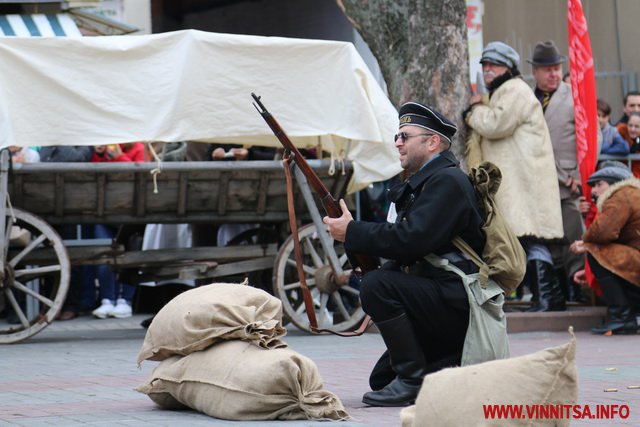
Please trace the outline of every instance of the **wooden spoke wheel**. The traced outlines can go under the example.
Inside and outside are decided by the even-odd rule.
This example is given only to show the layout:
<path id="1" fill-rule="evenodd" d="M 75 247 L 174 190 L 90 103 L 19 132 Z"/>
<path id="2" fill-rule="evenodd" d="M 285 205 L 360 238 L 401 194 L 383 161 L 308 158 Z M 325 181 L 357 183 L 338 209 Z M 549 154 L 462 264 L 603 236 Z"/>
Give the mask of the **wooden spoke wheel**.
<path id="1" fill-rule="evenodd" d="M 6 232 L 3 238 L 2 254 L 4 261 L 4 276 L 0 282 L 0 313 L 4 308 L 4 314 L 0 319 L 0 344 L 14 343 L 34 335 L 42 330 L 55 319 L 63 304 L 69 287 L 70 265 L 68 254 L 59 235 L 54 229 L 41 219 L 20 209 L 14 208 L 13 213 L 16 219 L 14 224 L 8 210 L 6 220 Z M 54 261 L 39 261 L 29 256 L 41 250 L 52 250 L 56 257 L 46 257 Z"/>
<path id="2" fill-rule="evenodd" d="M 331 250 L 335 251 L 340 264 L 344 271 L 344 277 L 335 277 L 317 233 L 317 228 L 313 223 L 299 228 L 299 238 L 303 255 L 303 267 L 307 284 L 310 289 L 314 302 L 315 312 L 319 327 L 342 332 L 354 329 L 361 323 L 365 315 L 361 307 L 357 279 L 351 276 L 351 268 L 342 244 L 334 243 Z M 297 273 L 292 234 L 285 241 L 281 247 L 275 261 L 273 281 L 275 295 L 281 299 L 284 313 L 298 328 L 309 331 L 310 327 L 303 298 L 300 281 Z M 320 232 L 326 233 L 324 229 Z"/>

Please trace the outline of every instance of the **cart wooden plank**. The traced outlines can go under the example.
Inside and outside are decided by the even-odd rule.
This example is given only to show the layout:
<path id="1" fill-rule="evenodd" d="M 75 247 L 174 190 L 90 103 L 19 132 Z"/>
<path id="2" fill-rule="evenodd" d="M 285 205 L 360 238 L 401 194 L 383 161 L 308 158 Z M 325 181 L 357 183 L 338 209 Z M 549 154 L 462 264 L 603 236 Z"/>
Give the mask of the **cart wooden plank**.
<path id="1" fill-rule="evenodd" d="M 265 245 L 243 245 L 223 247 L 207 247 L 158 249 L 139 251 L 125 251 L 121 245 L 111 246 L 67 247 L 70 261 L 74 265 L 110 265 L 116 268 L 156 267 L 171 263 L 215 261 L 219 264 L 246 259 L 265 257 L 270 257 L 273 263 L 273 258 L 277 253 L 277 245 L 273 243 Z M 38 249 L 29 253 L 22 261 L 24 265 L 49 263 L 55 260 L 55 255 L 52 249 Z M 17 254 L 18 249 L 11 249 L 9 255 Z"/>
<path id="2" fill-rule="evenodd" d="M 237 161 L 232 162 L 170 162 L 162 164 L 161 172 L 156 177 L 158 192 L 154 194 L 154 177 L 150 172 L 158 166 L 156 162 L 133 163 L 50 163 L 16 164 L 9 176 L 8 190 L 14 205 L 41 217 L 52 225 L 65 224 L 103 223 L 114 224 L 177 223 L 274 223 L 287 221 L 285 178 L 279 161 Z M 351 164 L 347 162 L 344 175 L 339 167 L 334 175 L 329 175 L 330 161 L 310 160 L 310 164 L 328 188 L 334 190 L 336 198 L 343 195 L 352 173 Z M 308 220 L 302 198 L 296 197 L 299 214 L 302 220 Z"/>

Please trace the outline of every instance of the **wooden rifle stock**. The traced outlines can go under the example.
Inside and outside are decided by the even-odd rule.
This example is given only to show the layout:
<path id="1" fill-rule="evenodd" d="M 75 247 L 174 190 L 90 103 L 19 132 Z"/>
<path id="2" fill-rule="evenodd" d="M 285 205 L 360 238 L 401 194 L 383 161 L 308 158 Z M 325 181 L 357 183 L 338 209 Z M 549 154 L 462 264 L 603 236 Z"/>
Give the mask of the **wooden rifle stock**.
<path id="1" fill-rule="evenodd" d="M 293 154 L 296 165 L 304 175 L 312 188 L 319 196 L 324 209 L 329 217 L 334 218 L 339 218 L 342 214 L 341 207 L 311 167 L 280 126 L 276 119 L 269 113 L 260 100 L 260 97 L 252 92 L 255 107 L 283 146 L 285 150 Z M 359 254 L 354 254 L 353 258 L 358 264 L 364 273 L 374 270 L 378 267 L 378 261 L 375 257 Z"/>

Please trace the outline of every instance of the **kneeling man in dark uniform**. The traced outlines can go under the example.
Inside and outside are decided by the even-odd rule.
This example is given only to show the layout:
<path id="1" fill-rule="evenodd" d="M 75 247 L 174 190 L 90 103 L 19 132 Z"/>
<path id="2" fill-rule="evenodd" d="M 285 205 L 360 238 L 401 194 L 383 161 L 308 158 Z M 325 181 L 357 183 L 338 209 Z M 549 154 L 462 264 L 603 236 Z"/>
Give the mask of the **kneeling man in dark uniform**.
<path id="1" fill-rule="evenodd" d="M 369 272 L 362 279 L 360 296 L 364 311 L 372 317 L 383 338 L 387 349 L 374 368 L 370 378 L 371 391 L 363 395 L 363 403 L 374 406 L 404 406 L 414 403 L 425 375 L 445 367 L 459 365 L 469 320 L 469 306 L 467 294 L 459 275 L 433 266 L 423 258 L 431 253 L 447 259 L 466 274 L 477 273 L 477 267 L 452 245 L 452 239 L 458 235 L 478 253 L 482 253 L 486 239 L 482 231 L 483 215 L 478 206 L 475 192 L 467 176 L 459 167 L 459 163 L 449 149 L 457 128 L 453 123 L 432 108 L 416 102 L 409 102 L 400 107 L 400 131 L 395 137 L 395 145 L 400 155 L 401 166 L 411 174 L 406 181 L 390 189 L 389 198 L 393 203 L 388 224 L 355 221 L 341 199 L 343 214 L 340 218 L 323 218 L 333 238 L 344 242 L 347 252 L 378 256 L 388 260 L 380 269 Z"/>

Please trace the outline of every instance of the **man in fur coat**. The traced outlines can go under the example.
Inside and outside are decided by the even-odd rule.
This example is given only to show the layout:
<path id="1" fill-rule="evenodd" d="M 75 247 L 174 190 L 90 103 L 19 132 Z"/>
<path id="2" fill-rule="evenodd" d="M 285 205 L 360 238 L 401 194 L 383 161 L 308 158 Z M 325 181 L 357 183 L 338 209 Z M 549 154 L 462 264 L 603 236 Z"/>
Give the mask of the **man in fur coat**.
<path id="1" fill-rule="evenodd" d="M 503 179 L 499 190 L 496 195 L 496 202 L 505 219 L 520 240 L 527 254 L 527 271 L 525 282 L 533 293 L 533 311 L 565 310 L 565 299 L 553 266 L 553 261 L 547 243 L 564 237 L 559 191 L 552 144 L 541 106 L 530 87 L 523 80 L 518 69 L 519 56 L 513 48 L 501 42 L 492 42 L 485 47 L 481 60 L 485 84 L 489 90 L 489 100 L 485 103 L 480 95 L 472 95 L 469 109 L 465 113 L 465 122 L 473 129 L 467 148 L 469 167 L 474 167 L 483 161 L 492 162 L 500 168 Z"/>
<path id="2" fill-rule="evenodd" d="M 572 244 L 571 250 L 576 253 L 587 253 L 588 263 L 597 279 L 605 302 L 609 308 L 610 322 L 592 330 L 595 334 L 635 334 L 639 328 L 636 317 L 640 312 L 640 180 L 633 177 L 630 171 L 622 164 L 618 166 L 607 166 L 595 172 L 587 181 L 592 188 L 592 193 L 596 199 L 599 214 L 584 235 L 583 239 Z M 575 281 L 585 281 L 579 272 Z"/>

